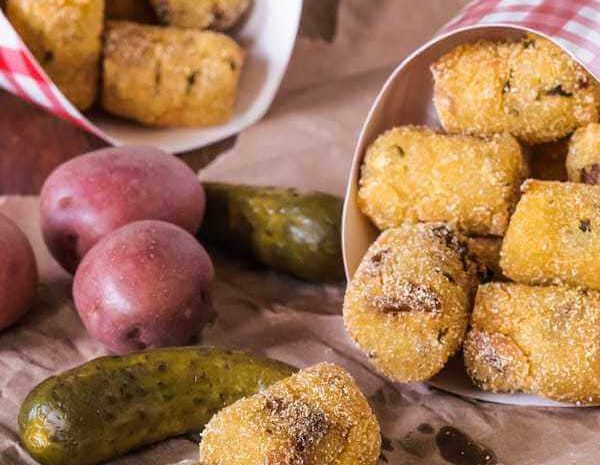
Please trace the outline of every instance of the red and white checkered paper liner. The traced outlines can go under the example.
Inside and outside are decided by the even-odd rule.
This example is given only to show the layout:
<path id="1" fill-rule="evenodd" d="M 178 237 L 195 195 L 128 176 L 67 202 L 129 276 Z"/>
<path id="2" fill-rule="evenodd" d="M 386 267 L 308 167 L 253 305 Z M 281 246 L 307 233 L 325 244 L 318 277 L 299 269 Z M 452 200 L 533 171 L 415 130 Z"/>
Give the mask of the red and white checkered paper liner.
<path id="1" fill-rule="evenodd" d="M 465 7 L 442 31 L 446 33 L 465 28 L 481 25 L 501 25 L 518 26 L 539 32 L 553 39 L 581 62 L 596 78 L 600 79 L 600 0 L 476 0 Z M 39 65 L 0 10 L 0 87 L 41 106 L 58 116 L 76 124 L 106 140 L 112 140 L 109 136 L 78 111 L 64 96 Z"/>

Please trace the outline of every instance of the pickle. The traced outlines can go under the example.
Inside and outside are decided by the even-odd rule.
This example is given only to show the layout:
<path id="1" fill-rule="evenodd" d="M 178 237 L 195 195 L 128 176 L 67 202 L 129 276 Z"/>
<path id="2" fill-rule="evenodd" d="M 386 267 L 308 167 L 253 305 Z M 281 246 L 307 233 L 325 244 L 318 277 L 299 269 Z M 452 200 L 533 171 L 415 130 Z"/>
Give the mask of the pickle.
<path id="1" fill-rule="evenodd" d="M 19 421 L 21 441 L 33 457 L 44 465 L 92 465 L 121 455 L 135 448 L 170 437 L 193 431 L 200 431 L 214 414 L 224 407 L 244 397 L 251 395 L 294 373 L 294 369 L 282 363 L 236 351 L 204 347 L 188 347 L 152 350 L 123 356 L 101 357 L 44 381 L 32 390 L 21 407 Z"/>
<path id="2" fill-rule="evenodd" d="M 341 251 L 341 222 L 342 202 L 339 198 L 323 193 L 314 192 L 303 194 L 294 189 L 232 185 L 220 183 L 204 183 L 207 197 L 207 210 L 201 232 L 207 240 L 228 249 L 250 256 L 265 265 L 308 281 L 327 282 L 341 281 L 344 275 Z"/>

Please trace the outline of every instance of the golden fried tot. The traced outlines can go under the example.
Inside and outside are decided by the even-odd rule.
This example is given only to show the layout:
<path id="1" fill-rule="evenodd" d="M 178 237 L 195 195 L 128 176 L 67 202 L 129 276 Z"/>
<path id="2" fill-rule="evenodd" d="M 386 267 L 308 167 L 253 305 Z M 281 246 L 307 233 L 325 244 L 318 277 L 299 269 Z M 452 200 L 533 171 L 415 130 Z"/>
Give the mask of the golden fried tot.
<path id="1" fill-rule="evenodd" d="M 479 287 L 472 319 L 472 326 L 464 345 L 464 357 L 468 373 L 475 383 L 483 389 L 490 391 L 522 391 L 539 395 L 558 401 L 585 403 L 600 403 L 600 292 L 559 286 L 537 287 L 511 283 L 489 283 Z"/>
<path id="2" fill-rule="evenodd" d="M 500 252 L 502 244 L 502 237 L 490 236 L 473 236 L 467 238 L 468 247 L 473 256 L 477 259 L 482 269 L 483 269 L 486 280 L 495 279 L 502 279 L 503 275 L 500 265 Z"/>
<path id="3" fill-rule="evenodd" d="M 502 245 L 500 264 L 505 275 L 515 281 L 530 284 L 561 284 L 586 287 L 592 289 L 600 289 L 600 201 L 600 187 L 578 183 L 529 180 L 523 186 L 523 195 L 513 215 Z"/>
<path id="4" fill-rule="evenodd" d="M 439 372 L 460 347 L 466 330 L 472 299 L 478 280 L 478 268 L 475 258 L 471 256 L 464 238 L 441 223 L 406 224 L 401 227 L 384 231 L 369 248 L 346 291 L 343 310 L 345 327 L 354 341 L 367 355 L 377 370 L 395 381 L 406 382 L 427 380 Z"/>
<path id="5" fill-rule="evenodd" d="M 569 180 L 575 182 L 583 182 L 589 184 L 600 184 L 600 124 L 594 123 L 578 129 L 573 135 L 570 141 L 568 154 L 566 163 Z"/>
<path id="6" fill-rule="evenodd" d="M 234 109 L 239 78 L 244 59 L 244 52 L 234 40 L 220 33 L 140 25 L 127 22 L 108 22 L 105 49 L 102 105 L 107 112 L 153 126 L 201 126 L 221 124 L 230 119 Z"/>
<path id="7" fill-rule="evenodd" d="M 291 465 L 376 465 L 380 453 L 381 437 L 378 423 L 365 398 L 351 377 L 341 368 L 335 365 L 323 363 L 304 370 L 274 385 L 265 391 L 251 397 L 243 399 L 224 409 L 213 417 L 203 432 L 200 447 L 200 464 L 205 465 L 260 465 L 264 464 Z"/>
<path id="8" fill-rule="evenodd" d="M 98 93 L 101 42 L 104 8 L 104 0 L 7 0 L 6 5 L 6 15 L 27 46 L 50 77 L 70 102 L 80 110 L 87 110 L 94 102 Z"/>
<path id="9" fill-rule="evenodd" d="M 152 7 L 148 1 L 149 0 L 106 0 L 106 17 L 110 20 L 123 20 L 149 24 L 157 23 L 157 18 Z"/>
<path id="10" fill-rule="evenodd" d="M 251 0 L 150 0 L 156 12 L 162 23 L 181 28 L 212 29 L 220 31 L 226 31 L 231 29 L 236 26 L 244 15 L 248 10 L 251 4 Z"/>
<path id="11" fill-rule="evenodd" d="M 556 141 L 542 144 L 531 147 L 531 155 L 530 159 L 531 173 L 531 178 L 542 180 L 567 181 L 567 175 L 566 162 L 569 142 L 567 138 Z"/>
<path id="12" fill-rule="evenodd" d="M 482 41 L 460 45 L 437 61 L 432 67 L 434 79 L 434 104 L 443 127 L 446 131 L 480 135 L 509 132 L 523 142 L 535 144 L 557 140 L 568 135 L 577 128 L 588 123 L 598 121 L 600 108 L 600 87 L 591 75 L 560 48 L 545 38 L 529 35 L 518 41 L 506 42 Z"/>
<path id="13" fill-rule="evenodd" d="M 424 127 L 405 126 L 392 129 L 382 135 L 369 147 L 363 164 L 358 195 L 358 205 L 361 211 L 370 218 L 377 227 L 382 230 L 398 226 L 405 222 L 447 222 L 468 234 L 481 235 L 502 235 L 507 227 L 511 212 L 518 199 L 519 186 L 528 173 L 528 165 L 519 144 L 511 135 L 498 135 L 485 139 L 463 135 L 449 135 L 437 133 Z"/>

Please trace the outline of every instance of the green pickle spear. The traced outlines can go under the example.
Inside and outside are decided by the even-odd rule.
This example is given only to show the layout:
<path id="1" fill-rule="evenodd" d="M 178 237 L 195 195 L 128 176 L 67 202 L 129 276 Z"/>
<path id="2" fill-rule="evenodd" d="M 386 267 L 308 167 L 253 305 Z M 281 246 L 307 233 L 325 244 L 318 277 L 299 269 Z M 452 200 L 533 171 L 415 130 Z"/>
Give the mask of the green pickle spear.
<path id="1" fill-rule="evenodd" d="M 207 199 L 207 209 L 201 233 L 209 241 L 228 249 L 248 255 L 267 266 L 308 281 L 333 282 L 342 280 L 344 275 L 341 251 L 341 227 L 342 199 L 320 192 L 301 193 L 294 189 L 235 185 L 220 183 L 204 183 Z"/>
<path id="2" fill-rule="evenodd" d="M 187 432 L 200 431 L 216 412 L 241 398 L 252 395 L 295 372 L 293 368 L 283 363 L 237 351 L 205 347 L 187 347 L 152 350 L 123 356 L 101 357 L 46 380 L 33 389 L 22 404 L 19 419 L 21 441 L 33 457 L 44 465 L 92 465 L 121 455 L 135 448 Z"/>

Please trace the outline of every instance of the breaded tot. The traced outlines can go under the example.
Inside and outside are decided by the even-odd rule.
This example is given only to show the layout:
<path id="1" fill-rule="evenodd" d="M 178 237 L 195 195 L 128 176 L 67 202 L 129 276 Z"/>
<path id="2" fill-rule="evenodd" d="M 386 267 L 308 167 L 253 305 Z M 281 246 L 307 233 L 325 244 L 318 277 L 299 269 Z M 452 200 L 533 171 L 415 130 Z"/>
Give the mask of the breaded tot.
<path id="1" fill-rule="evenodd" d="M 502 244 L 502 237 L 488 236 L 475 236 L 467 238 L 467 244 L 470 251 L 477 259 L 485 272 L 486 280 L 497 279 L 502 279 L 503 275 L 500 265 L 500 252 Z"/>
<path id="2" fill-rule="evenodd" d="M 531 174 L 531 178 L 542 180 L 567 181 L 567 176 L 566 163 L 569 139 L 561 139 L 561 140 L 533 146 L 531 149 L 532 153 L 530 158 Z"/>
<path id="3" fill-rule="evenodd" d="M 466 330 L 472 299 L 477 283 L 477 266 L 475 258 L 471 256 L 464 238 L 440 223 L 406 224 L 401 227 L 384 231 L 369 248 L 346 291 L 343 313 L 346 329 L 359 347 L 366 353 L 377 370 L 395 381 L 406 382 L 427 380 L 439 372 L 460 347 Z"/>
<path id="4" fill-rule="evenodd" d="M 220 31 L 226 31 L 231 29 L 238 24 L 251 5 L 251 0 L 150 0 L 153 5 L 157 15 L 164 24 L 182 28 L 212 29 Z"/>
<path id="5" fill-rule="evenodd" d="M 468 373 L 477 385 L 487 391 L 521 391 L 537 394 L 558 401 L 585 403 L 600 403 L 600 292 L 558 286 L 536 287 L 511 283 L 489 283 L 479 287 L 472 319 L 472 326 L 464 345 L 464 357 Z"/>
<path id="6" fill-rule="evenodd" d="M 381 443 L 379 425 L 364 396 L 349 375 L 341 368 L 335 365 L 323 363 L 304 370 L 274 385 L 265 391 L 251 397 L 243 399 L 224 409 L 213 417 L 203 432 L 200 447 L 200 464 L 207 465 L 376 465 L 379 456 Z"/>
<path id="7" fill-rule="evenodd" d="M 105 49 L 102 105 L 107 112 L 153 126 L 199 126 L 220 124 L 230 120 L 234 109 L 239 78 L 244 59 L 244 52 L 234 40 L 220 33 L 139 25 L 127 22 L 108 22 Z"/>
<path id="8" fill-rule="evenodd" d="M 578 129 L 573 135 L 570 141 L 566 163 L 569 180 L 575 182 L 583 182 L 589 184 L 600 184 L 600 124 L 594 123 Z"/>
<path id="9" fill-rule="evenodd" d="M 600 196 L 600 187 L 577 183 L 528 180 L 523 186 L 523 195 L 513 215 L 502 245 L 500 264 L 505 275 L 515 281 L 530 284 L 562 284 L 586 287 L 592 289 L 600 289 Z"/>
<path id="10" fill-rule="evenodd" d="M 111 20 L 124 20 L 149 24 L 153 24 L 157 22 L 157 18 L 152 7 L 147 0 L 106 0 L 106 17 Z"/>
<path id="11" fill-rule="evenodd" d="M 405 222 L 446 222 L 469 234 L 480 235 L 502 235 L 507 227 L 511 212 L 518 199 L 519 186 L 528 173 L 528 167 L 519 143 L 509 135 L 498 135 L 485 139 L 462 135 L 444 135 L 422 127 L 404 126 L 392 129 L 382 135 L 369 147 L 363 164 L 358 195 L 358 205 L 361 211 L 370 218 L 377 227 L 382 230 L 398 226 Z"/>
<path id="12" fill-rule="evenodd" d="M 446 131 L 480 135 L 508 132 L 524 142 L 535 144 L 557 140 L 566 136 L 580 126 L 598 121 L 600 108 L 600 88 L 592 76 L 561 49 L 544 38 L 529 35 L 518 41 L 510 42 L 482 41 L 460 45 L 437 61 L 432 67 L 434 79 L 434 104 L 443 127 Z"/>
<path id="13" fill-rule="evenodd" d="M 25 43 L 49 76 L 72 104 L 81 110 L 87 110 L 94 102 L 98 93 L 102 26 L 103 26 L 104 0 L 7 0 L 5 12 L 8 18 Z"/>

